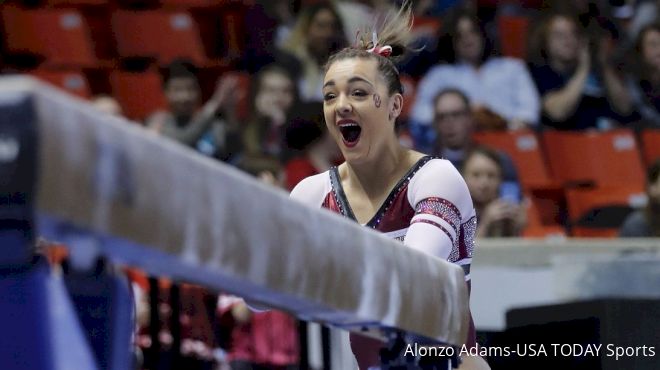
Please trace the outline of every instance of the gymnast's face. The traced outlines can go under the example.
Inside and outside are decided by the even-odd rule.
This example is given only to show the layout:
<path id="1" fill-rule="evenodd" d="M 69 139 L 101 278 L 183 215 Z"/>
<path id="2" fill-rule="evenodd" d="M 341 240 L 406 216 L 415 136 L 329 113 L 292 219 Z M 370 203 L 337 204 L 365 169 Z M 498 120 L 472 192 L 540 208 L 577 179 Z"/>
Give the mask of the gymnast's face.
<path id="1" fill-rule="evenodd" d="M 332 64 L 326 74 L 323 87 L 324 105 L 324 114 L 329 133 L 337 143 L 346 161 L 350 163 L 356 163 L 371 159 L 376 159 L 388 145 L 392 145 L 397 142 L 394 130 L 394 121 L 401 111 L 402 99 L 401 94 L 394 94 L 390 96 L 385 80 L 379 71 L 376 60 L 361 58 L 351 58 L 337 61 Z"/>

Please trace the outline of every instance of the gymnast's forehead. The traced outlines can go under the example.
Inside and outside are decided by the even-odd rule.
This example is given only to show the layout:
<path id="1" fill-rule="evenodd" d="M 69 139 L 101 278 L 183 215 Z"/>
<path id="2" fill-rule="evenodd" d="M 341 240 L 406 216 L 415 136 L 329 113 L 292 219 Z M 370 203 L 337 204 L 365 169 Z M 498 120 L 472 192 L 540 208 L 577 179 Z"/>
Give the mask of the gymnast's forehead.
<path id="1" fill-rule="evenodd" d="M 338 86 L 345 84 L 363 82 L 371 85 L 375 87 L 379 84 L 384 83 L 384 79 L 380 74 L 378 70 L 376 61 L 370 58 L 356 58 L 343 59 L 335 62 L 329 67 L 324 79 L 324 87 Z"/>

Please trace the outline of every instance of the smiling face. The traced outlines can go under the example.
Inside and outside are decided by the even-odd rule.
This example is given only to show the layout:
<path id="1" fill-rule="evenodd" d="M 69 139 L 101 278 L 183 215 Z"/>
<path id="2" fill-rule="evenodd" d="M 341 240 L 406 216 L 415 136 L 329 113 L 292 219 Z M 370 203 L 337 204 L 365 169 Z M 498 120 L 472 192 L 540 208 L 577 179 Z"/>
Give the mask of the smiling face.
<path id="1" fill-rule="evenodd" d="M 257 93 L 256 99 L 262 99 L 266 101 L 274 107 L 283 112 L 287 112 L 293 105 L 295 98 L 295 89 L 294 82 L 286 75 L 280 72 L 274 71 L 269 71 L 260 79 L 260 87 Z M 265 115 L 264 112 L 258 112 L 260 113 Z M 261 107 L 257 106 L 257 110 Z"/>
<path id="2" fill-rule="evenodd" d="M 380 74 L 376 60 L 369 58 L 349 58 L 336 61 L 328 68 L 324 81 L 323 93 L 324 97 L 324 115 L 329 133 L 337 143 L 346 161 L 350 163 L 357 163 L 377 159 L 389 146 L 397 143 L 394 127 L 395 118 L 400 114 L 402 103 L 402 95 L 397 93 L 390 95 L 385 79 Z"/>
<path id="3" fill-rule="evenodd" d="M 501 170 L 497 163 L 487 156 L 480 153 L 475 153 L 467 158 L 463 168 L 463 175 L 473 200 L 476 204 L 485 205 L 498 198 L 499 187 L 502 181 Z"/>
<path id="4" fill-rule="evenodd" d="M 199 85 L 196 79 L 192 77 L 173 77 L 167 83 L 165 89 L 165 94 L 171 110 L 174 115 L 178 117 L 190 117 L 193 115 L 200 103 L 201 93 Z"/>
<path id="5" fill-rule="evenodd" d="M 458 21 L 455 38 L 455 51 L 457 59 L 465 61 L 469 63 L 477 63 L 482 56 L 484 47 L 484 40 L 477 25 L 470 18 L 463 18 Z"/>

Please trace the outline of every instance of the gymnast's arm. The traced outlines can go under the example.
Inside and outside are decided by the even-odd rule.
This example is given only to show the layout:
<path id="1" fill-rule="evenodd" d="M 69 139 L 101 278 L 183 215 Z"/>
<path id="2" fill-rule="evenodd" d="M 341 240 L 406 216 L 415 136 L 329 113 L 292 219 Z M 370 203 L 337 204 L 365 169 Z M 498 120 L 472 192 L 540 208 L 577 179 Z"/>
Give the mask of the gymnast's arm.
<path id="1" fill-rule="evenodd" d="M 474 248 L 474 233 L 476 229 L 476 218 L 468 188 L 460 174 L 449 161 L 436 159 L 426 164 L 411 180 L 408 190 L 408 200 L 415 210 L 415 214 L 408 229 L 404 243 L 410 247 L 460 265 L 468 272 Z M 484 359 L 479 356 L 464 356 L 459 370 L 474 370 L 489 369 L 488 365 Z M 470 280 L 469 273 L 466 273 L 466 281 Z"/>
<path id="2" fill-rule="evenodd" d="M 457 254 L 461 245 L 461 227 L 465 228 L 465 223 L 470 221 L 474 214 L 473 204 L 466 184 L 460 174 L 448 160 L 434 159 L 421 168 L 411 180 L 408 190 L 408 200 L 415 210 L 415 214 L 411 221 L 404 243 L 408 246 L 434 256 L 457 263 L 459 257 Z"/>
<path id="3" fill-rule="evenodd" d="M 321 208 L 324 199 L 329 190 L 329 174 L 327 170 L 326 172 L 308 177 L 299 182 L 290 193 L 290 198 L 296 201 L 315 208 Z"/>

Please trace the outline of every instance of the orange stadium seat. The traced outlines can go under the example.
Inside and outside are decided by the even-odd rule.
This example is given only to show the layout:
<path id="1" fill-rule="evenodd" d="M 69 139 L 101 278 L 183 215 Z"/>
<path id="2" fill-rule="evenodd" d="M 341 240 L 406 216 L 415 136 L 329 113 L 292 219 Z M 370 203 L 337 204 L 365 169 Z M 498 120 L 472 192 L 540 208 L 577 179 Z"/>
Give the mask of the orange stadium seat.
<path id="1" fill-rule="evenodd" d="M 569 189 L 566 194 L 569 219 L 575 236 L 594 237 L 600 237 L 615 236 L 625 217 L 635 209 L 643 206 L 647 200 L 644 192 L 634 187 L 608 187 L 592 189 Z"/>
<path id="2" fill-rule="evenodd" d="M 500 42 L 502 46 L 502 55 L 516 58 L 525 59 L 527 52 L 527 41 L 529 25 L 529 19 L 524 16 L 499 16 L 498 18 L 497 25 Z"/>
<path id="3" fill-rule="evenodd" d="M 414 32 L 419 32 L 421 31 L 432 36 L 438 35 L 442 26 L 442 22 L 440 18 L 434 17 L 423 16 L 421 17 L 415 17 L 413 27 Z"/>
<path id="4" fill-rule="evenodd" d="M 114 96 L 121 105 L 126 116 L 132 119 L 141 121 L 157 110 L 166 108 L 166 102 L 163 90 L 161 77 L 157 72 L 151 71 L 140 73 L 117 71 L 112 71 L 110 78 L 110 82 Z"/>
<path id="5" fill-rule="evenodd" d="M 642 152 L 645 163 L 647 167 L 651 165 L 654 161 L 660 158 L 660 130 L 648 129 L 643 131 L 641 135 L 642 145 Z"/>
<path id="6" fill-rule="evenodd" d="M 560 223 L 561 217 L 561 202 L 554 197 L 549 197 L 541 192 L 540 194 L 536 194 L 532 193 L 526 196 L 527 201 L 526 204 L 527 223 L 523 231 L 522 237 L 538 238 L 541 237 L 566 236 L 566 231 Z M 563 196 L 563 192 L 560 194 Z"/>
<path id="7" fill-rule="evenodd" d="M 543 188 L 552 186 L 554 182 L 551 178 L 547 169 L 542 151 L 536 136 L 533 132 L 529 131 L 503 132 L 488 131 L 475 133 L 473 137 L 476 142 L 502 151 L 510 156 L 516 167 L 521 185 L 526 188 Z"/>
<path id="8" fill-rule="evenodd" d="M 635 187 L 641 190 L 645 187 L 645 173 L 635 137 L 629 129 L 618 129 L 605 132 L 578 132 L 546 131 L 542 136 L 546 151 L 546 157 L 550 165 L 551 171 L 555 179 L 566 185 L 583 184 L 602 186 L 620 186 Z"/>
<path id="9" fill-rule="evenodd" d="M 178 58 L 185 58 L 189 59 L 198 66 L 208 65 L 209 60 L 203 46 L 197 23 L 189 13 L 181 11 L 167 11 L 163 10 L 143 11 L 118 10 L 112 15 L 112 26 L 116 40 L 118 53 L 120 57 L 128 58 L 137 57 L 156 59 L 162 66 Z"/>
<path id="10" fill-rule="evenodd" d="M 2 19 L 4 24 L 5 38 L 5 43 L 7 50 L 10 54 L 33 54 L 45 58 L 45 64 L 49 66 L 88 67 L 96 67 L 99 62 L 96 56 L 86 20 L 82 16 L 76 9 L 48 9 L 26 10 L 11 6 L 7 6 L 2 9 Z"/>
<path id="11" fill-rule="evenodd" d="M 529 28 L 529 19 L 524 16 L 517 16 L 505 15 L 498 18 L 497 24 L 500 42 L 502 46 L 502 54 L 506 56 L 524 59 L 526 58 L 527 50 L 527 40 Z"/>
<path id="12" fill-rule="evenodd" d="M 245 15 L 244 9 L 233 8 L 223 11 L 220 15 L 221 20 L 220 23 L 223 40 L 222 41 L 225 55 L 232 59 L 240 58 L 244 54 L 245 48 L 245 36 L 246 32 Z"/>
<path id="13" fill-rule="evenodd" d="M 84 74 L 79 71 L 61 71 L 45 70 L 39 69 L 29 73 L 41 80 L 56 86 L 72 94 L 82 98 L 89 99 L 92 95 L 87 79 Z"/>

